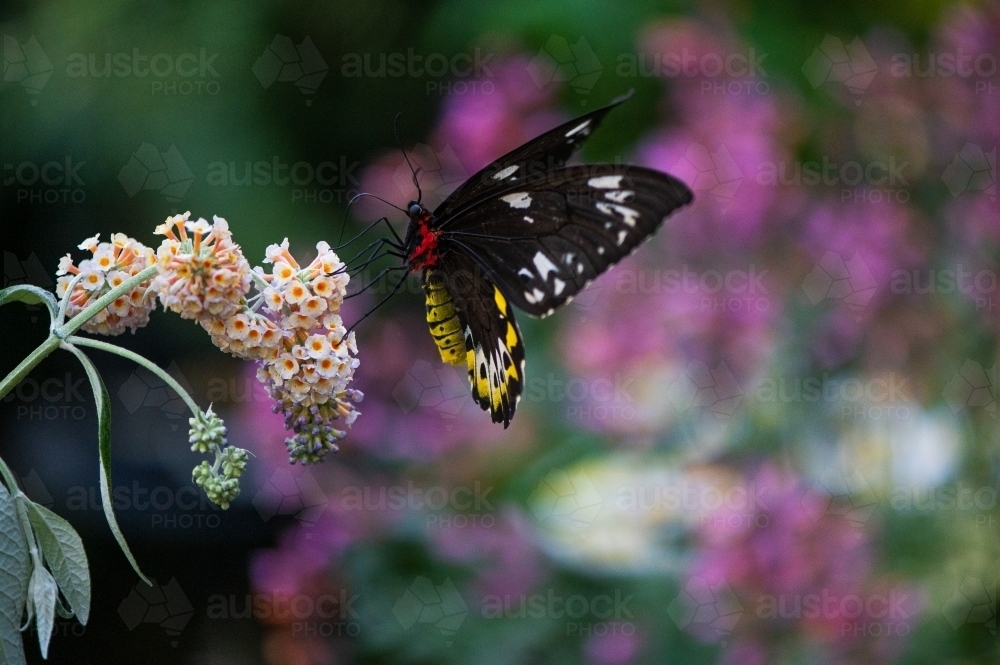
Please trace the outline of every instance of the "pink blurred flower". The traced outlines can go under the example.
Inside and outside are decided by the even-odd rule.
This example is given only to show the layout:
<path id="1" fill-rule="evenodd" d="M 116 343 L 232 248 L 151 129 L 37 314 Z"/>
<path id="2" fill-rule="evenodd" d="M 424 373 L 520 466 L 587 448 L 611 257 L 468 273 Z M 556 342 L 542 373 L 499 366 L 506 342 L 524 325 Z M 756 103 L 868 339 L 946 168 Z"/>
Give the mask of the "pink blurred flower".
<path id="1" fill-rule="evenodd" d="M 755 248 L 766 238 L 766 233 L 780 227 L 803 204 L 800 191 L 761 181 L 757 176 L 762 167 L 792 160 L 790 149 L 800 132 L 796 128 L 797 111 L 791 100 L 769 89 L 767 94 L 708 94 L 703 84 L 723 83 L 704 62 L 723 62 L 736 51 L 748 58 L 751 50 L 727 34 L 712 32 L 691 21 L 673 21 L 650 29 L 642 41 L 646 58 L 675 58 L 681 63 L 691 61 L 692 66 L 670 75 L 672 105 L 680 119 L 680 126 L 658 130 L 639 145 L 638 162 L 673 174 L 691 186 L 696 198 L 691 208 L 669 222 L 664 234 L 682 253 L 718 253 Z"/>
<path id="2" fill-rule="evenodd" d="M 729 399 L 765 366 L 774 350 L 775 324 L 780 318 L 780 304 L 763 268 L 751 265 L 706 268 L 682 263 L 661 264 L 655 256 L 642 257 L 642 250 L 589 287 L 590 292 L 581 295 L 587 305 L 574 308 L 574 315 L 560 331 L 564 364 L 589 388 L 574 412 L 586 426 L 605 431 L 647 433 L 668 426 L 685 404 L 672 402 L 672 388 L 702 381 L 696 374 L 703 371 L 711 373 L 720 399 Z M 719 403 L 716 410 L 729 408 Z M 651 242 L 646 253 L 656 247 Z M 606 384 L 613 389 L 598 389 Z"/>
<path id="3" fill-rule="evenodd" d="M 815 305 L 825 300 L 833 305 L 832 311 L 822 323 L 813 345 L 814 356 L 821 363 L 828 366 L 839 364 L 856 353 L 864 333 L 878 313 L 892 298 L 892 281 L 895 271 L 918 268 L 925 256 L 919 219 L 912 208 L 882 200 L 859 202 L 829 202 L 816 206 L 807 218 L 800 243 L 815 263 L 802 288 Z"/>
<path id="4" fill-rule="evenodd" d="M 874 650 L 888 663 L 898 654 L 902 636 L 910 632 L 923 605 L 919 593 L 912 588 L 875 578 L 873 554 L 868 533 L 842 516 L 828 512 L 829 497 L 806 489 L 794 475 L 766 464 L 748 480 L 747 505 L 724 506 L 698 529 L 699 541 L 688 584 L 700 583 L 716 589 L 726 584 L 742 603 L 741 612 L 732 629 L 738 638 L 733 647 L 757 653 L 790 629 L 848 662 Z M 733 657 L 725 662 L 745 662 Z"/>
<path id="5" fill-rule="evenodd" d="M 253 587 L 261 592 L 287 597 L 308 591 L 330 566 L 334 565 L 347 547 L 353 540 L 350 527 L 339 516 L 325 515 L 315 524 L 295 526 L 284 532 L 276 548 L 257 552 L 250 563 L 250 576 Z"/>
<path id="6" fill-rule="evenodd" d="M 998 55 L 997 45 L 1000 41 L 1000 2 L 994 0 L 981 6 L 961 5 L 948 12 L 938 31 L 932 53 L 945 53 L 964 57 L 964 72 L 956 72 L 950 76 L 936 76 L 927 80 L 930 91 L 937 101 L 941 114 L 953 136 L 953 145 L 957 151 L 965 141 L 981 142 L 984 149 L 1000 143 L 1000 92 L 996 88 L 1000 83 L 996 70 Z"/>
<path id="7" fill-rule="evenodd" d="M 630 634 L 619 632 L 610 631 L 602 635 L 594 635 L 588 638 L 584 645 L 585 662 L 589 665 L 627 665 L 634 660 L 643 647 L 643 638 L 634 631 Z"/>
<path id="8" fill-rule="evenodd" d="M 490 527 L 481 520 L 469 527 L 459 527 L 455 521 L 442 529 L 430 532 L 429 536 L 436 550 L 443 559 L 473 567 L 477 572 L 473 584 L 476 596 L 481 599 L 491 596 L 499 599 L 526 596 L 537 584 L 543 576 L 542 558 L 534 545 L 531 529 L 524 516 L 509 507 L 490 520 Z"/>

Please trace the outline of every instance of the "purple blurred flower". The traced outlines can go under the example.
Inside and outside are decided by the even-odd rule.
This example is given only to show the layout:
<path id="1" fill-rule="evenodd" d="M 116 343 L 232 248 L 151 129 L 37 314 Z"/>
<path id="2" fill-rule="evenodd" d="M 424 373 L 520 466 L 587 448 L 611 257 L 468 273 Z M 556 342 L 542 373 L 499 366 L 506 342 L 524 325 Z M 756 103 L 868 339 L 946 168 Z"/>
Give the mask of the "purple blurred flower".
<path id="1" fill-rule="evenodd" d="M 882 200 L 860 202 L 829 202 L 816 206 L 807 219 L 799 242 L 815 263 L 803 286 L 807 296 L 815 304 L 828 300 L 835 306 L 821 326 L 813 345 L 814 356 L 823 365 L 832 366 L 843 362 L 856 353 L 864 333 L 881 308 L 891 300 L 893 274 L 900 270 L 912 270 L 920 266 L 925 254 L 915 211 L 909 207 Z"/>
<path id="2" fill-rule="evenodd" d="M 997 46 L 1000 42 L 1000 2 L 994 0 L 979 7 L 968 5 L 958 5 L 948 12 L 938 32 L 932 52 L 965 56 L 964 71 L 948 76 L 937 76 L 928 80 L 931 92 L 938 102 L 941 114 L 954 137 L 953 144 L 957 150 L 965 141 L 982 142 L 984 148 L 1000 144 L 1000 91 L 996 68 L 1000 53 Z"/>
<path id="3" fill-rule="evenodd" d="M 762 168 L 791 160 L 790 148 L 799 134 L 795 124 L 796 111 L 790 99 L 773 94 L 707 94 L 702 83 L 719 83 L 703 66 L 672 77 L 671 100 L 682 125 L 658 131 L 639 144 L 638 162 L 673 174 L 690 185 L 696 196 L 693 207 L 669 222 L 665 234 L 672 246 L 688 256 L 697 253 L 713 254 L 755 248 L 766 239 L 766 232 L 779 228 L 800 205 L 802 197 L 796 190 L 759 181 L 758 174 Z M 723 60 L 741 46 L 728 35 L 710 33 L 691 21 L 667 23 L 648 32 L 643 43 L 646 58 L 682 57 L 701 63 L 708 57 Z"/>
<path id="4" fill-rule="evenodd" d="M 699 269 L 689 264 L 659 264 L 656 256 L 643 257 L 641 251 L 590 286 L 592 304 L 575 308 L 575 315 L 561 330 L 563 360 L 567 367 L 590 388 L 573 414 L 594 416 L 580 418 L 584 424 L 595 429 L 646 434 L 669 425 L 681 404 L 672 404 L 668 392 L 673 383 L 687 381 L 695 363 L 716 373 L 718 380 L 731 381 L 733 391 L 759 372 L 773 353 L 776 320 L 780 317 L 780 302 L 775 298 L 765 274 L 759 278 L 760 269 L 752 265 Z M 721 385 L 717 385 L 720 399 L 731 397 Z M 599 390 L 602 385 L 617 387 L 613 390 Z M 656 247 L 651 242 L 645 253 Z"/>
<path id="5" fill-rule="evenodd" d="M 724 506 L 699 528 L 699 544 L 688 584 L 698 581 L 711 587 L 727 585 L 743 603 L 742 612 L 732 628 L 738 638 L 732 648 L 745 649 L 759 661 L 759 651 L 791 628 L 845 662 L 875 650 L 888 663 L 899 652 L 900 636 L 910 632 L 923 605 L 918 593 L 908 586 L 893 584 L 873 577 L 874 561 L 868 534 L 843 516 L 827 512 L 830 498 L 805 488 L 794 475 L 765 464 L 747 482 L 748 505 Z M 731 656 L 725 662 L 744 662 Z"/>
<path id="6" fill-rule="evenodd" d="M 490 596 L 501 599 L 525 596 L 534 588 L 543 576 L 541 557 L 535 546 L 530 526 L 520 513 L 508 508 L 491 521 L 491 526 L 485 526 L 482 521 L 466 527 L 458 527 L 454 521 L 446 527 L 429 534 L 435 549 L 443 559 L 469 566 L 478 571 L 474 581 L 476 597 L 483 599 Z"/>
<path id="7" fill-rule="evenodd" d="M 277 548 L 257 552 L 250 563 L 250 576 L 253 587 L 261 592 L 288 597 L 308 591 L 318 580 L 327 568 L 336 563 L 342 553 L 353 540 L 350 527 L 342 517 L 326 514 L 314 525 L 298 525 L 287 530 L 282 535 Z"/>
<path id="8" fill-rule="evenodd" d="M 470 86 L 466 94 L 452 94 L 447 99 L 435 133 L 435 140 L 440 144 L 453 146 L 463 164 L 474 172 L 487 165 L 495 159 L 565 120 L 562 114 L 554 110 L 554 88 L 539 88 L 529 73 L 530 62 L 525 58 L 515 58 L 506 61 L 493 68 L 493 77 L 478 81 L 479 86 Z"/>
<path id="9" fill-rule="evenodd" d="M 602 635 L 594 635 L 587 639 L 584 645 L 585 662 L 589 665 L 627 665 L 633 661 L 643 647 L 643 640 L 639 634 L 633 631 L 630 635 L 623 632 L 610 631 Z"/>

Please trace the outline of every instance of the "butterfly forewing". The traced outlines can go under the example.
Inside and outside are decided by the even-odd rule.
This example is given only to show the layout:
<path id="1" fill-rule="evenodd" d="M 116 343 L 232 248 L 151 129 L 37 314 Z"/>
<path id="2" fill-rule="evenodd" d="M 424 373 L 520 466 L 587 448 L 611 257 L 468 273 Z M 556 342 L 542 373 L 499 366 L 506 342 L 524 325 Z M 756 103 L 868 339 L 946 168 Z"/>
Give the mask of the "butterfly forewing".
<path id="1" fill-rule="evenodd" d="M 449 225 L 443 236 L 460 244 L 485 271 L 515 305 L 532 315 L 543 316 L 566 302 L 609 267 L 615 264 L 653 234 L 671 212 L 691 201 L 688 188 L 671 176 L 647 168 L 606 164 L 567 167 L 551 171 L 544 180 L 495 196 L 460 215 Z"/>
<path id="2" fill-rule="evenodd" d="M 631 97 L 631 92 L 605 106 L 550 130 L 499 158 L 475 174 L 445 200 L 433 213 L 439 229 L 451 226 L 455 216 L 476 205 L 482 200 L 521 183 L 545 177 L 551 170 L 564 166 L 566 162 L 581 146 L 599 125 L 608 112 Z"/>

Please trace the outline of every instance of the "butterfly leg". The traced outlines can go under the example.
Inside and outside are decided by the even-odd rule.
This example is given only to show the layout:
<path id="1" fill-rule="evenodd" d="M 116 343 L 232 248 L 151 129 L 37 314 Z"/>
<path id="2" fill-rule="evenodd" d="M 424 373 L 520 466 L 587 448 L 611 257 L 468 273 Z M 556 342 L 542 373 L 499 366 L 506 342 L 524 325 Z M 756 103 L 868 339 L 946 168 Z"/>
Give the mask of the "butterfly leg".
<path id="1" fill-rule="evenodd" d="M 364 320 L 386 302 L 400 290 L 410 272 L 409 268 L 406 266 L 406 271 L 396 283 L 390 293 L 382 299 L 372 308 L 367 312 L 357 321 L 348 328 L 347 332 L 351 331 L 359 325 Z"/>

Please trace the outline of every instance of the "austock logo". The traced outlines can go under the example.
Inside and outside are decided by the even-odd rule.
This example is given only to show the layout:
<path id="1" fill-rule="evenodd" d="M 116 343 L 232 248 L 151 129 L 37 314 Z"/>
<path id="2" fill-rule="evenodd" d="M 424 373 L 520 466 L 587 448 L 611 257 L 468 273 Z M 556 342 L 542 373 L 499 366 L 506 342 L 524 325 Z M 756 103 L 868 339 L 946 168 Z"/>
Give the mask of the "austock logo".
<path id="1" fill-rule="evenodd" d="M 142 143 L 119 173 L 117 178 L 131 199 L 142 190 L 158 190 L 168 202 L 180 202 L 195 178 L 177 147 L 172 143 L 166 152 L 161 153 L 156 146 L 149 143 Z"/>
<path id="2" fill-rule="evenodd" d="M 32 204 L 83 203 L 86 199 L 85 183 L 78 172 L 86 162 L 75 161 L 70 154 L 61 159 L 48 161 L 40 164 L 32 161 L 3 164 L 3 186 L 8 187 L 16 187 L 18 204 Z"/>
<path id="3" fill-rule="evenodd" d="M 208 597 L 206 615 L 209 620 L 240 620 L 253 619 L 264 623 L 273 622 L 290 624 L 292 637 L 357 637 L 361 631 L 360 618 L 353 605 L 360 599 L 358 594 L 351 594 L 345 589 L 324 593 L 314 594 L 300 593 L 289 595 L 277 592 L 247 594 L 243 596 L 215 594 Z"/>
<path id="4" fill-rule="evenodd" d="M 886 161 L 876 160 L 865 162 L 850 160 L 838 163 L 825 155 L 818 161 L 775 162 L 767 161 L 759 164 L 754 179 L 757 185 L 771 187 L 779 186 L 803 188 L 821 187 L 840 188 L 840 202 L 853 201 L 875 203 L 890 201 L 905 203 L 910 200 L 909 181 L 904 172 L 909 165 L 908 161 L 897 160 L 895 156 L 890 155 Z"/>
<path id="5" fill-rule="evenodd" d="M 455 417 L 462 408 L 470 403 L 468 374 L 465 369 L 441 363 L 433 364 L 428 361 L 421 359 L 416 361 L 401 381 L 397 384 L 392 393 L 394 399 L 404 413 L 409 413 L 418 407 L 431 408 L 444 417 Z"/>
<path id="6" fill-rule="evenodd" d="M 803 281 L 802 288 L 810 302 L 814 305 L 828 299 L 842 302 L 855 312 L 867 306 L 877 291 L 877 281 L 858 252 L 848 259 L 833 251 L 826 251 L 821 259 Z"/>
<path id="7" fill-rule="evenodd" d="M 880 495 L 857 470 L 852 473 L 827 472 L 816 483 L 814 489 L 815 495 L 826 497 L 826 509 L 823 514 L 842 517 L 859 528 L 867 524 L 880 507 Z"/>
<path id="8" fill-rule="evenodd" d="M 528 502 L 531 510 L 537 521 L 543 524 L 550 521 L 556 521 L 567 524 L 572 528 L 584 533 L 594 522 L 604 506 L 604 499 L 588 474 L 581 470 L 575 470 L 570 474 L 560 468 L 552 471 L 542 480 L 529 497 Z"/>
<path id="9" fill-rule="evenodd" d="M 835 36 L 827 35 L 802 66 L 802 70 L 812 87 L 817 88 L 826 83 L 836 83 L 844 85 L 856 97 L 860 97 L 871 83 L 878 71 L 878 66 L 859 37 L 848 43 Z M 855 105 L 860 105 L 860 99 L 855 99 Z"/>
<path id="10" fill-rule="evenodd" d="M 723 360 L 714 369 L 701 361 L 691 361 L 668 388 L 668 398 L 678 411 L 682 413 L 693 410 L 719 418 L 729 418 L 738 410 L 744 398 L 744 392 L 736 378 Z"/>
<path id="11" fill-rule="evenodd" d="M 4 34 L 3 63 L 4 67 L 3 76 L 4 82 L 16 82 L 28 93 L 32 106 L 37 106 L 39 96 L 55 68 L 34 36 L 22 45 L 16 37 Z"/>
<path id="12" fill-rule="evenodd" d="M 428 578 L 419 575 L 393 606 L 392 612 L 405 632 L 419 624 L 429 624 L 438 630 L 445 641 L 445 645 L 450 647 L 453 643 L 452 639 L 469 614 L 468 606 L 450 578 L 446 578 L 440 585 L 436 585 Z"/>
<path id="13" fill-rule="evenodd" d="M 679 628 L 701 637 L 714 641 L 724 639 L 732 633 L 744 610 L 733 591 L 725 581 L 713 581 L 698 577 L 692 577 L 685 584 L 678 595 L 667 608 L 667 613 Z"/>
<path id="14" fill-rule="evenodd" d="M 135 630 L 142 624 L 155 624 L 163 630 L 170 640 L 171 646 L 176 648 L 179 637 L 194 614 L 194 608 L 175 578 L 171 578 L 168 583 L 161 585 L 154 579 L 151 586 L 140 581 L 134 586 L 118 608 L 118 614 L 130 632 Z"/>
<path id="15" fill-rule="evenodd" d="M 31 376 L 25 378 L 3 398 L 3 404 L 17 402 L 16 415 L 17 419 L 38 420 L 83 420 L 87 415 L 87 382 L 85 377 L 74 378 L 68 371 L 63 377 L 51 377 L 40 380 Z"/>
<path id="16" fill-rule="evenodd" d="M 433 93 L 461 95 L 471 93 L 493 94 L 495 89 L 489 64 L 495 53 L 484 53 L 478 46 L 470 53 L 459 52 L 454 54 L 434 53 L 417 53 L 411 46 L 406 52 L 356 53 L 347 53 L 342 56 L 340 74 L 345 78 L 393 78 L 428 79 L 425 85 L 425 92 L 429 95 Z"/>
<path id="17" fill-rule="evenodd" d="M 943 614 L 946 620 L 953 629 L 957 630 L 966 624 L 981 625 L 993 636 L 997 635 L 998 598 L 997 593 L 998 586 L 996 578 L 990 583 L 985 583 L 979 577 L 965 576 L 947 600 L 942 609 Z"/>
<path id="18" fill-rule="evenodd" d="M 759 54 L 753 46 L 742 52 L 738 51 L 704 53 L 700 55 L 691 52 L 686 46 L 677 51 L 633 54 L 629 53 L 619 55 L 616 62 L 615 75 L 621 78 L 642 77 L 657 77 L 669 79 L 687 78 L 700 80 L 700 89 L 703 94 L 727 95 L 746 94 L 766 95 L 770 89 L 767 79 L 768 74 L 763 65 L 768 55 L 764 53 Z"/>
<path id="19" fill-rule="evenodd" d="M 27 474 L 18 477 L 19 485 L 22 491 L 34 502 L 50 509 L 54 506 L 55 501 L 48 489 L 35 469 L 31 468 Z"/>
<path id="20" fill-rule="evenodd" d="M 455 150 L 447 143 L 439 149 L 427 144 L 417 144 L 408 153 L 409 158 L 417 172 L 421 189 L 424 195 L 433 198 L 443 198 L 468 178 L 469 174 L 460 161 Z M 402 196 L 411 196 L 414 192 L 414 176 L 409 164 L 404 161 L 397 167 L 392 176 L 393 181 Z"/>
<path id="21" fill-rule="evenodd" d="M 508 620 L 523 619 L 536 620 L 540 619 L 565 620 L 565 635 L 583 637 L 620 634 L 633 635 L 637 630 L 632 620 L 635 616 L 630 606 L 635 595 L 624 595 L 620 589 L 615 589 L 614 594 L 598 594 L 590 596 L 582 594 L 564 595 L 551 588 L 544 593 L 522 594 L 518 596 L 490 594 L 483 597 L 480 604 L 480 611 L 482 619 L 501 619 Z"/>
<path id="22" fill-rule="evenodd" d="M 553 83 L 567 83 L 579 96 L 587 95 L 593 89 L 603 70 L 603 66 L 585 38 L 581 36 L 577 42 L 571 45 L 564 36 L 552 35 L 531 61 L 529 71 L 532 78 L 539 88 L 543 88 Z"/>
<path id="23" fill-rule="evenodd" d="M 181 420 L 186 424 L 187 407 L 182 399 L 172 388 L 156 375 L 143 367 L 136 367 L 119 389 L 117 395 L 129 414 L 134 414 L 141 408 L 151 407 L 159 409 L 171 421 L 171 429 L 175 430 Z M 175 362 L 171 362 L 166 371 L 173 378 L 190 394 L 193 390 Z"/>
<path id="24" fill-rule="evenodd" d="M 307 35 L 299 45 L 295 45 L 291 38 L 278 33 L 253 66 L 252 71 L 265 90 L 278 81 L 294 83 L 306 98 L 305 102 L 306 106 L 311 106 L 312 98 L 329 71 L 329 67 L 311 39 Z"/>
<path id="25" fill-rule="evenodd" d="M 346 203 L 358 193 L 360 185 L 353 172 L 360 167 L 360 162 L 343 155 L 319 162 L 297 161 L 290 163 L 275 155 L 268 159 L 236 161 L 212 161 L 207 165 L 205 183 L 213 187 L 291 187 L 291 203 Z"/>
<path id="26" fill-rule="evenodd" d="M 30 253 L 26 259 L 20 259 L 13 252 L 3 251 L 3 289 L 12 286 L 26 284 L 36 286 L 46 290 L 51 290 L 55 285 L 50 275 L 34 252 Z M 30 314 L 30 319 L 33 324 L 38 322 L 39 318 L 38 314 L 42 311 L 42 305 L 25 305 Z"/>
<path id="27" fill-rule="evenodd" d="M 992 418 L 996 418 L 997 406 L 997 362 L 987 368 L 974 360 L 968 359 L 944 388 L 943 395 L 946 402 L 955 414 L 965 410 L 973 411 L 981 409 Z"/>
<path id="28" fill-rule="evenodd" d="M 151 54 L 144 53 L 137 47 L 130 52 L 106 53 L 72 53 L 67 57 L 66 75 L 71 78 L 130 78 L 145 79 L 149 76 L 152 95 L 186 96 L 205 93 L 211 95 L 217 95 L 221 88 L 217 80 L 220 76 L 214 64 L 220 53 L 209 53 L 205 47 L 176 54 L 162 52 Z"/>
<path id="29" fill-rule="evenodd" d="M 119 513 L 136 513 L 143 517 L 149 516 L 151 527 L 171 530 L 214 529 L 221 525 L 220 513 L 222 509 L 209 501 L 203 490 L 192 483 L 173 487 L 162 485 L 151 487 L 143 485 L 137 480 L 133 480 L 131 485 L 116 485 L 110 489 L 112 507 Z M 68 511 L 92 511 L 96 513 L 104 511 L 99 487 L 76 485 L 67 489 L 65 505 Z"/>
<path id="30" fill-rule="evenodd" d="M 967 142 L 942 174 L 942 179 L 953 197 L 957 197 L 966 192 L 981 192 L 995 202 L 997 199 L 997 147 L 986 153 L 979 145 Z"/>
<path id="31" fill-rule="evenodd" d="M 744 175 L 725 145 L 719 145 L 714 151 L 701 144 L 691 144 L 681 159 L 671 168 L 677 177 L 690 184 L 695 194 L 707 194 L 724 204 L 731 201 L 744 179 Z"/>
<path id="32" fill-rule="evenodd" d="M 254 496 L 251 503 L 265 523 L 276 516 L 292 516 L 305 526 L 314 526 L 326 510 L 329 502 L 325 493 L 310 471 L 300 466 L 293 469 L 285 468 L 276 469 Z"/>

